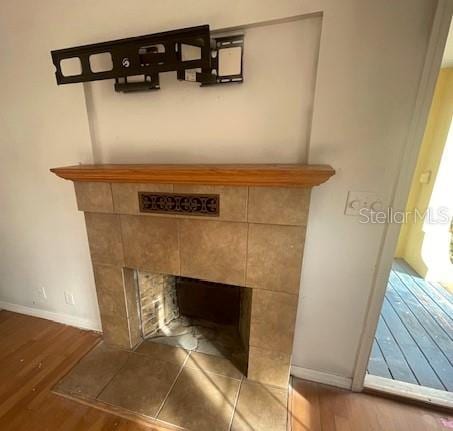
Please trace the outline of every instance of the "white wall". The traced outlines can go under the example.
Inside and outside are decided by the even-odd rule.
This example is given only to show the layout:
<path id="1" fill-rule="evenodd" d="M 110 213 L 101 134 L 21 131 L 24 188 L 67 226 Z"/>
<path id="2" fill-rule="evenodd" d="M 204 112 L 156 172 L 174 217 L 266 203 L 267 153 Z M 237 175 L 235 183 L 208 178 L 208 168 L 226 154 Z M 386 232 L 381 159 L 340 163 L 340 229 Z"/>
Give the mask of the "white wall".
<path id="1" fill-rule="evenodd" d="M 348 190 L 377 192 L 384 202 L 389 202 L 399 169 L 404 144 L 411 118 L 433 17 L 435 2 L 421 0 L 409 1 L 332 2 L 332 9 L 324 14 L 309 162 L 331 163 L 337 170 L 336 178 L 316 190 L 312 195 L 307 238 L 304 258 L 293 363 L 306 368 L 348 377 L 352 376 L 366 309 L 384 229 L 383 225 L 359 224 L 358 217 L 343 216 Z"/>
<path id="2" fill-rule="evenodd" d="M 39 8 L 35 2 L 2 3 L 0 17 L 0 93 L 0 161 L 0 301 L 71 316 L 65 320 L 84 326 L 98 326 L 98 313 L 82 213 L 77 213 L 72 184 L 56 180 L 47 171 L 51 166 L 72 163 L 79 161 L 90 162 L 92 157 L 83 94 L 80 89 L 67 87 L 61 92 L 57 91 L 50 67 L 49 49 L 59 36 L 51 23 L 52 12 L 47 18 L 48 8 Z M 66 305 L 63 290 L 73 292 L 79 303 L 74 307 Z M 45 303 L 37 302 L 36 288 L 46 288 L 48 299 Z M 61 39 L 68 37 L 68 27 L 60 27 Z"/>
<path id="3" fill-rule="evenodd" d="M 96 161 L 104 163 L 141 163 L 146 162 L 203 163 L 290 163 L 305 162 L 310 130 L 322 17 L 310 17 L 292 22 L 245 29 L 244 83 L 240 85 L 228 85 L 200 88 L 199 84 L 177 81 L 175 72 L 160 74 L 161 90 L 156 92 L 127 94 L 113 92 L 113 81 L 105 81 L 87 84 L 90 96 L 89 111 L 93 119 Z"/>
<path id="4" fill-rule="evenodd" d="M 436 2 L 428 0 L 285 0 L 279 1 L 237 0 L 227 3 L 210 0 L 193 0 L 189 2 L 170 0 L 115 2 L 81 0 L 77 2 L 50 0 L 44 3 L 20 0 L 3 4 L 0 16 L 0 53 L 0 88 L 0 146 L 2 165 L 0 173 L 0 301 L 43 308 L 97 324 L 98 316 L 82 216 L 76 210 L 70 184 L 48 174 L 49 167 L 91 161 L 93 152 L 103 160 L 125 160 L 125 148 L 142 152 L 144 140 L 122 124 L 115 124 L 113 131 L 106 129 L 109 117 L 133 105 L 151 113 L 157 97 L 165 104 L 177 97 L 188 97 L 190 104 L 210 102 L 218 93 L 223 100 L 240 100 L 250 87 L 222 90 L 181 87 L 189 84 L 166 81 L 159 95 L 134 95 L 124 105 L 118 101 L 131 95 L 115 95 L 109 83 L 92 84 L 89 105 L 95 140 L 92 148 L 82 85 L 55 86 L 49 53 L 51 49 L 205 23 L 216 29 L 323 11 L 322 31 L 310 145 L 309 161 L 330 163 L 337 169 L 337 175 L 313 193 L 305 253 L 293 362 L 296 366 L 349 378 L 352 374 L 383 228 L 373 225 L 360 225 L 357 219 L 343 216 L 344 202 L 348 190 L 372 190 L 387 199 L 393 188 L 412 111 Z M 274 147 L 272 139 L 260 141 L 255 126 L 248 134 L 260 161 L 279 156 L 278 161 L 304 161 L 304 140 L 306 125 L 297 122 L 286 131 L 287 143 L 281 141 Z M 167 161 L 199 161 L 191 148 L 193 135 L 175 131 L 171 135 L 162 127 L 145 156 Z M 205 160 L 223 160 L 218 154 L 227 152 L 228 161 L 239 161 L 235 131 L 226 130 L 233 135 L 214 142 Z M 33 288 L 46 285 L 49 298 L 46 304 L 33 304 Z M 77 306 L 64 305 L 63 292 L 66 288 L 76 294 Z M 309 86 L 295 76 L 301 96 L 310 94 Z M 247 135 L 239 152 L 247 162 L 253 154 L 246 149 Z M 314 47 L 301 41 L 301 57 Z M 265 113 L 263 106 L 253 122 L 261 123 Z M 306 105 L 300 105 L 301 119 L 306 121 Z M 276 105 L 298 102 L 288 96 Z M 260 72 L 259 68 L 249 78 L 251 87 Z M 170 155 L 162 151 L 170 147 L 182 150 Z M 173 137 L 185 137 L 185 143 L 168 141 Z M 308 21 L 293 31 L 305 31 Z M 307 34 L 313 38 L 317 30 L 312 28 Z M 273 130 L 265 123 L 266 134 Z M 145 107 L 148 96 L 151 106 Z M 129 112 L 122 112 L 131 120 Z"/>

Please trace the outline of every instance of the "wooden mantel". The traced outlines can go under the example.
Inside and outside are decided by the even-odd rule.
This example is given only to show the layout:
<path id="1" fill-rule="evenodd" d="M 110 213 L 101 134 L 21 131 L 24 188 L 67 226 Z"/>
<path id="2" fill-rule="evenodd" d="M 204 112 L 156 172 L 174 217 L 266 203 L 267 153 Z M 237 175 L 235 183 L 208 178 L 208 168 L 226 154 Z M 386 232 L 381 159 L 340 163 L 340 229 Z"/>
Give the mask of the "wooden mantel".
<path id="1" fill-rule="evenodd" d="M 266 186 L 309 187 L 316 186 L 328 180 L 335 172 L 331 166 L 325 165 L 277 164 L 206 164 L 202 165 L 194 164 L 102 164 L 98 165 L 80 165 L 54 168 L 50 171 L 65 179 L 75 181 L 140 183 L 201 184 L 247 186 Z"/>

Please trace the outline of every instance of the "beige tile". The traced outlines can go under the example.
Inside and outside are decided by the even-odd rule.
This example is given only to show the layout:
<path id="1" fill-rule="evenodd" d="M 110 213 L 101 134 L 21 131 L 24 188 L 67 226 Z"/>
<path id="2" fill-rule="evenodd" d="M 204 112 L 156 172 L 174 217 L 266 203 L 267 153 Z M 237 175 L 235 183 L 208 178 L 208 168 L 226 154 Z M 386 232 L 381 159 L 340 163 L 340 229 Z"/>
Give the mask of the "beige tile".
<path id="1" fill-rule="evenodd" d="M 126 349 L 130 349 L 135 346 L 133 346 L 133 341 L 130 336 L 129 329 L 129 323 L 127 317 L 117 314 L 112 315 L 106 314 L 101 314 L 101 318 L 103 333 L 103 338 L 106 344 Z"/>
<path id="2" fill-rule="evenodd" d="M 228 431 L 238 390 L 241 381 L 189 368 L 184 368 L 157 418 L 159 419 L 190 430 L 203 431 Z"/>
<path id="3" fill-rule="evenodd" d="M 178 365 L 168 362 L 160 361 L 149 357 L 145 355 L 132 354 L 125 365 L 102 392 L 98 397 L 98 400 L 149 416 L 154 417 L 176 378 L 180 368 Z"/>
<path id="4" fill-rule="evenodd" d="M 247 223 L 242 223 L 180 219 L 180 226 L 181 275 L 235 285 L 244 285 L 245 279 L 246 247 L 247 239 Z"/>
<path id="5" fill-rule="evenodd" d="M 180 366 L 182 365 L 187 357 L 188 353 L 187 351 L 181 348 L 145 340 L 136 350 L 137 354 L 138 353 L 144 354 L 155 359 L 159 359 L 159 360 L 173 363 Z"/>
<path id="6" fill-rule="evenodd" d="M 76 394 L 85 398 L 95 398 L 125 363 L 130 353 L 123 350 L 114 349 L 102 343 L 85 356 L 58 384 L 54 389 L 59 393 L 68 394 Z"/>
<path id="7" fill-rule="evenodd" d="M 121 215 L 121 220 L 126 266 L 143 270 L 148 270 L 153 272 L 179 275 L 179 271 L 180 265 L 179 261 L 178 238 L 178 220 L 170 218 L 157 217 L 131 216 Z"/>
<path id="8" fill-rule="evenodd" d="M 254 289 L 252 297 L 252 307 L 250 337 L 250 346 L 291 354 L 292 348 L 297 307 L 297 296 L 276 292 Z"/>
<path id="9" fill-rule="evenodd" d="M 86 225 L 90 251 L 93 264 L 110 264 L 122 267 L 124 263 L 119 215 L 92 213 L 86 212 L 85 217 Z"/>
<path id="10" fill-rule="evenodd" d="M 113 204 L 111 187 L 110 183 L 94 182 L 75 182 L 74 185 L 77 201 L 78 209 L 81 211 L 104 213 L 113 213 Z"/>
<path id="11" fill-rule="evenodd" d="M 122 268 L 108 265 L 93 265 L 94 274 L 99 307 L 101 314 L 120 315 L 126 318 L 127 314 L 125 298 L 124 293 Z"/>
<path id="12" fill-rule="evenodd" d="M 197 352 L 191 352 L 185 367 L 188 367 L 218 374 L 228 377 L 237 379 L 241 379 L 243 376 L 242 372 L 229 359 Z"/>
<path id="13" fill-rule="evenodd" d="M 173 185 L 169 184 L 146 184 L 124 183 L 112 183 L 113 204 L 115 213 L 122 214 L 140 214 L 138 194 L 140 192 L 173 192 Z"/>
<path id="14" fill-rule="evenodd" d="M 310 199 L 311 188 L 292 188 L 270 187 L 249 187 L 248 221 L 254 223 L 261 223 L 287 225 L 302 225 L 306 226 Z"/>
<path id="15" fill-rule="evenodd" d="M 288 354 L 266 350 L 251 346 L 249 350 L 248 377 L 250 379 L 265 384 L 287 388 L 289 379 L 290 364 L 291 356 Z"/>
<path id="16" fill-rule="evenodd" d="M 247 260 L 247 272 L 246 285 L 250 287 L 266 289 L 296 294 L 299 292 L 301 268 L 305 233 L 305 227 L 282 226 L 261 224 L 250 224 L 249 228 Z"/>
<path id="17" fill-rule="evenodd" d="M 135 277 L 135 270 L 128 268 L 123 268 L 123 273 L 124 291 L 126 299 L 127 313 L 129 322 L 131 343 L 132 347 L 137 345 L 143 340 L 142 336 L 140 312 L 138 293 L 138 286 Z"/>
<path id="18" fill-rule="evenodd" d="M 247 381 L 244 381 L 241 387 L 237 406 L 233 420 L 231 431 L 285 431 L 287 428 L 287 396 L 286 391 Z"/>
<path id="19" fill-rule="evenodd" d="M 217 220 L 228 221 L 247 221 L 247 209 L 248 187 L 242 187 L 217 186 L 211 185 L 196 185 L 174 184 L 174 193 L 205 194 L 219 194 L 219 216 L 214 218 Z"/>

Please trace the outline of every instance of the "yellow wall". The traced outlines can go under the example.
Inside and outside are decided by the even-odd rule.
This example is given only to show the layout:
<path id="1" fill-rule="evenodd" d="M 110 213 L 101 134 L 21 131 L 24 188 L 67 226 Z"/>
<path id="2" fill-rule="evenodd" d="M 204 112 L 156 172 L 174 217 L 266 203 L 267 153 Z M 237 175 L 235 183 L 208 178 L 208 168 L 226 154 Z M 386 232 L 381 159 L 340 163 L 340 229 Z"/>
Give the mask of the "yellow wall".
<path id="1" fill-rule="evenodd" d="M 416 207 L 422 212 L 427 209 L 433 188 L 452 119 L 453 111 L 453 68 L 445 68 L 440 71 L 424 137 L 413 178 L 406 211 L 414 211 Z M 420 275 L 426 276 L 427 268 L 421 256 L 421 252 L 424 236 L 422 219 L 415 222 L 410 222 L 402 226 L 395 257 L 400 257 L 407 261 Z M 424 185 L 420 181 L 421 173 L 431 171 L 430 181 Z"/>

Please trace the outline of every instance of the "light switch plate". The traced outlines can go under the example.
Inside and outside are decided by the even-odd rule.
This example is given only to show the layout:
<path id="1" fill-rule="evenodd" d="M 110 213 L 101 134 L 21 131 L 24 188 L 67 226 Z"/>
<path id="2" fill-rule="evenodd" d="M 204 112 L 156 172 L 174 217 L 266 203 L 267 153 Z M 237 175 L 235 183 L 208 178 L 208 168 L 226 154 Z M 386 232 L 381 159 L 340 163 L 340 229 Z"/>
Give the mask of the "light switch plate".
<path id="1" fill-rule="evenodd" d="M 379 197 L 377 193 L 372 192 L 350 191 L 347 198 L 345 210 L 345 215 L 356 216 L 361 216 L 361 210 L 365 209 L 369 211 L 380 211 L 384 210 L 383 200 Z"/>

